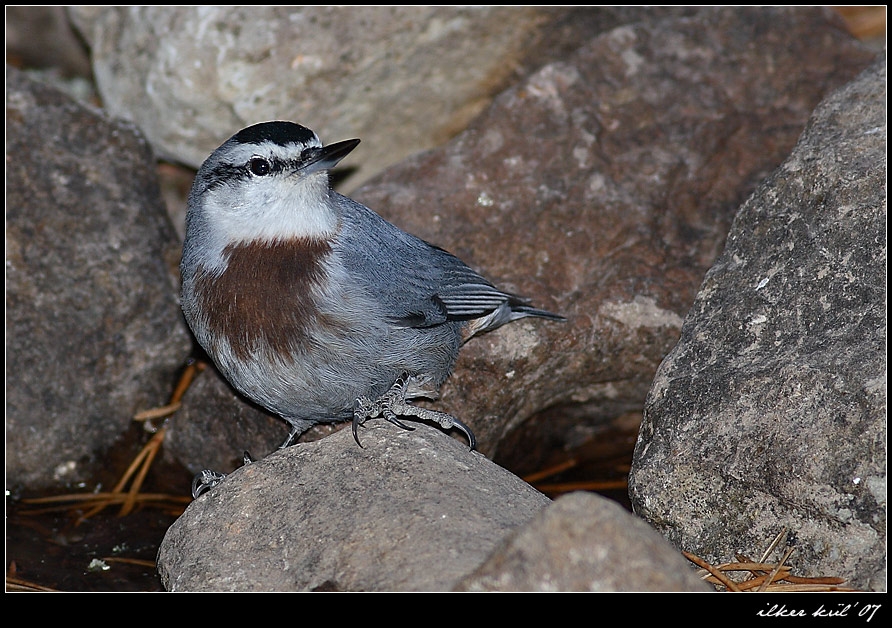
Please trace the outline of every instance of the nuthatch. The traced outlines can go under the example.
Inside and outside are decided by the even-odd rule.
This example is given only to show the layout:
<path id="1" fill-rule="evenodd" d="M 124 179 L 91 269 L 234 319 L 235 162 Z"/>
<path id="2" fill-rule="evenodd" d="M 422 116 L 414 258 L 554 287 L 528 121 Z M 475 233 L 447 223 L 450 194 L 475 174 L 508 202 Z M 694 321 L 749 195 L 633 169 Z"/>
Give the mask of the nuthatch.
<path id="1" fill-rule="evenodd" d="M 399 229 L 365 206 L 330 189 L 328 172 L 360 143 L 356 138 L 324 146 L 313 131 L 294 123 L 278 121 L 257 124 L 243 129 L 215 150 L 198 170 L 188 201 L 185 242 L 181 264 L 183 312 L 197 340 L 235 390 L 289 422 L 291 429 L 283 448 L 316 423 L 353 419 L 353 434 L 365 420 L 379 416 L 405 428 L 397 417 L 413 416 L 463 431 L 474 449 L 475 438 L 468 427 L 452 416 L 408 403 L 417 398 L 436 399 L 441 385 L 451 373 L 461 345 L 472 336 L 528 316 L 564 321 L 561 316 L 531 307 L 525 299 L 500 290 L 453 255 Z"/>

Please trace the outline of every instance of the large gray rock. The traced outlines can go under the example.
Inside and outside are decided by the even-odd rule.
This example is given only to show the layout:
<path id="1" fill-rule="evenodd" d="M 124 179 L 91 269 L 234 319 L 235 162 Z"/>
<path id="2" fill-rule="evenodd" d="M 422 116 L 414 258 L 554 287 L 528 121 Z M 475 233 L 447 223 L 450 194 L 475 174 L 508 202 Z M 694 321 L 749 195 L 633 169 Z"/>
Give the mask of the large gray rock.
<path id="1" fill-rule="evenodd" d="M 94 73 L 106 107 L 115 114 L 138 123 L 161 156 L 197 167 L 212 150 L 240 128 L 269 119 L 289 119 L 313 128 L 329 141 L 360 137 L 364 140 L 351 163 L 353 185 L 412 153 L 439 145 L 464 128 L 495 96 L 519 76 L 574 49 L 594 33 L 621 19 L 629 11 L 571 7 L 501 6 L 317 6 L 119 7 L 83 6 L 69 9 L 91 50 Z"/>
<path id="2" fill-rule="evenodd" d="M 527 320 L 470 341 L 463 349 L 453 376 L 445 385 L 439 405 L 472 425 L 486 454 L 498 455 L 501 439 L 540 410 L 555 406 L 584 406 L 588 422 L 595 425 L 641 408 L 659 363 L 674 345 L 702 278 L 721 249 L 735 212 L 761 179 L 789 154 L 813 109 L 827 92 L 856 76 L 874 58 L 819 8 L 713 8 L 688 19 L 664 19 L 626 25 L 594 38 L 562 61 L 550 64 L 505 93 L 461 135 L 441 149 L 406 160 L 357 190 L 356 197 L 409 231 L 454 252 L 503 287 L 531 296 L 536 304 L 569 317 L 566 326 Z"/>
<path id="3" fill-rule="evenodd" d="M 168 402 L 174 375 L 192 348 L 175 299 L 174 270 L 178 254 L 175 235 L 160 199 L 154 158 L 144 138 L 130 125 L 113 120 L 97 110 L 84 107 L 57 90 L 32 81 L 17 70 L 7 67 L 6 118 L 7 122 L 6 273 L 6 486 L 26 485 L 31 489 L 90 481 L 101 466 L 103 453 L 132 425 L 133 414 Z"/>
<path id="4" fill-rule="evenodd" d="M 515 476 L 432 427 L 420 424 L 411 432 L 382 421 L 371 421 L 359 432 L 363 448 L 357 446 L 348 428 L 321 440 L 292 446 L 235 471 L 220 484 L 196 500 L 168 530 L 156 560 L 165 587 L 171 591 L 286 591 L 309 590 L 367 591 L 449 591 L 459 579 L 479 565 L 509 531 L 528 521 L 551 501 Z"/>
<path id="5" fill-rule="evenodd" d="M 463 591 L 532 591 L 545 592 L 714 591 L 713 587 L 699 578 L 690 562 L 648 525 L 612 501 L 591 493 L 577 492 L 562 497 L 538 513 L 532 521 L 510 534 L 485 562 L 457 585 L 456 589 Z"/>
<path id="6" fill-rule="evenodd" d="M 593 494 L 577 493 L 553 503 L 524 482 L 431 427 L 420 424 L 411 432 L 377 421 L 359 432 L 364 448 L 357 447 L 347 429 L 322 440 L 296 445 L 238 470 L 190 505 L 166 534 L 156 561 L 165 587 L 171 591 L 645 591 L 711 591 L 695 574 L 692 566 L 652 528 L 614 502 Z"/>
<path id="7" fill-rule="evenodd" d="M 815 112 L 791 156 L 762 185 L 740 210 L 723 253 L 708 273 L 683 328 L 680 342 L 661 366 L 648 397 L 629 482 L 635 511 L 657 527 L 676 545 L 717 563 L 732 559 L 735 551 L 763 548 L 785 527 L 797 538 L 790 562 L 799 574 L 843 576 L 856 588 L 884 590 L 886 555 L 886 175 L 886 63 L 884 54 L 864 74 L 826 99 Z"/>
<path id="8" fill-rule="evenodd" d="M 55 6 L 23 5 L 25 6 L 6 6 L 6 60 L 8 64 L 21 68 L 39 69 L 57 73 L 64 77 L 78 76 L 87 77 L 91 74 L 90 60 L 85 46 L 75 33 L 64 6 Z"/>

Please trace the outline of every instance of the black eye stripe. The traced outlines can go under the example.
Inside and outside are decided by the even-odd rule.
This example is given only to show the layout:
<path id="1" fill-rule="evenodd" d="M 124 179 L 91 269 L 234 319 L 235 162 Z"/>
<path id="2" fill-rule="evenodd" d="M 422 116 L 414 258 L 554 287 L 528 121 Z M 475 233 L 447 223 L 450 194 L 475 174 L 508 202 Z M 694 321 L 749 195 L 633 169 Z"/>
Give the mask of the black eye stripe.
<path id="1" fill-rule="evenodd" d="M 254 155 L 245 162 L 237 163 L 222 163 L 207 172 L 205 176 L 207 183 L 207 191 L 223 185 L 233 185 L 240 181 L 266 177 L 299 167 L 299 160 L 285 160 L 275 157 L 264 157 L 260 155 Z M 260 162 L 265 163 L 269 168 L 265 175 L 252 171 L 252 164 L 256 167 Z"/>
<path id="2" fill-rule="evenodd" d="M 250 177 L 261 177 L 279 173 L 293 169 L 299 166 L 299 160 L 286 160 L 276 157 L 266 157 L 259 155 L 255 155 L 248 160 L 242 167 L 242 172 L 246 174 Z"/>

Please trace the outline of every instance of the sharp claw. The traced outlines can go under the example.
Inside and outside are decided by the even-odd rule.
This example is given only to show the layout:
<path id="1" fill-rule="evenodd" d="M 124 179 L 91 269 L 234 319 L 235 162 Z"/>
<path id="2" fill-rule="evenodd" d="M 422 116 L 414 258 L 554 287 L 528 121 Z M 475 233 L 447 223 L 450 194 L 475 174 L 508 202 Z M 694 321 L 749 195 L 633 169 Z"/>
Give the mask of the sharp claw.
<path id="1" fill-rule="evenodd" d="M 195 475 L 192 482 L 192 493 L 193 499 L 197 499 L 201 495 L 218 485 L 227 475 L 207 469 Z"/>
<path id="2" fill-rule="evenodd" d="M 206 468 L 194 476 L 191 487 L 193 499 L 197 499 L 201 495 L 210 490 L 222 482 L 226 475 Z M 243 464 L 246 465 L 253 463 L 254 459 L 246 449 L 243 453 Z"/>
<path id="3" fill-rule="evenodd" d="M 405 430 L 410 431 L 414 431 L 415 428 L 407 425 L 398 420 L 397 416 L 391 412 L 385 413 L 385 417 L 387 421 L 392 423 Z"/>
<path id="4" fill-rule="evenodd" d="M 354 414 L 352 425 L 352 433 L 355 441 L 360 448 L 364 448 L 359 441 L 357 429 L 361 422 L 358 414 Z"/>
<path id="5" fill-rule="evenodd" d="M 452 417 L 452 420 L 455 427 L 464 433 L 468 440 L 469 444 L 470 451 L 476 450 L 476 439 L 473 433 L 470 428 L 456 418 Z"/>
<path id="6" fill-rule="evenodd" d="M 366 397 L 358 398 L 354 405 L 354 413 L 352 427 L 354 439 L 358 445 L 362 447 L 358 437 L 358 427 L 371 418 L 381 417 L 405 430 L 414 430 L 414 428 L 403 423 L 396 417 L 401 416 L 413 416 L 423 420 L 432 421 L 440 425 L 445 431 L 454 427 L 463 432 L 468 440 L 471 452 L 476 449 L 476 439 L 472 431 L 463 423 L 449 414 L 412 405 L 407 398 L 407 394 L 412 378 L 404 373 L 393 385 L 390 389 L 374 401 Z"/>

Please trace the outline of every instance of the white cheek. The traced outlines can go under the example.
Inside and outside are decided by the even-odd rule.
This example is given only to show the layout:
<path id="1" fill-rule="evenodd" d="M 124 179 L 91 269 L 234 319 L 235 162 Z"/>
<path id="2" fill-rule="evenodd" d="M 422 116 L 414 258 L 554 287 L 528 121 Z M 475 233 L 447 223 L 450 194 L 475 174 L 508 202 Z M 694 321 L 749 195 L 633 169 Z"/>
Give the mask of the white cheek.
<path id="1" fill-rule="evenodd" d="M 216 188 L 207 200 L 208 215 L 217 233 L 217 239 L 228 244 L 258 240 L 271 241 L 290 238 L 309 238 L 316 239 L 331 236 L 337 227 L 337 216 L 328 205 L 328 178 L 323 172 L 304 178 L 297 176 L 278 176 L 248 181 L 237 190 L 227 186 Z"/>

